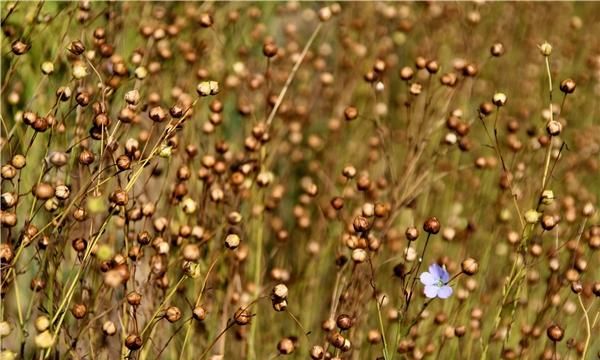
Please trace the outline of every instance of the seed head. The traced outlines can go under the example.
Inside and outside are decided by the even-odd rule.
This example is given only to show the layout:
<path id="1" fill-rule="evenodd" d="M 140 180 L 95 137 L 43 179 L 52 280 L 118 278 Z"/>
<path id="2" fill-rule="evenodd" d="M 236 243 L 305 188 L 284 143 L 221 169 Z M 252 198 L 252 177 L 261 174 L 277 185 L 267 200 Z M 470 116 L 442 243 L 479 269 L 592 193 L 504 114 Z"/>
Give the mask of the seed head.
<path id="1" fill-rule="evenodd" d="M 127 336 L 125 343 L 126 346 L 129 350 L 134 351 L 138 350 L 142 347 L 143 343 L 143 341 L 141 337 L 136 334 L 131 334 Z"/>
<path id="2" fill-rule="evenodd" d="M 492 100 L 493 104 L 497 106 L 498 107 L 504 106 L 505 105 L 507 100 L 507 96 L 503 93 L 495 93 Z"/>
<path id="3" fill-rule="evenodd" d="M 232 233 L 233 234 L 228 234 L 225 239 L 225 246 L 229 249 L 233 250 L 237 248 L 240 244 L 240 240 L 241 242 L 239 235 Z"/>
<path id="4" fill-rule="evenodd" d="M 167 309 L 165 313 L 165 317 L 169 322 L 173 323 L 177 321 L 181 318 L 182 314 L 180 309 L 176 306 L 172 306 L 168 308 Z"/>
<path id="5" fill-rule="evenodd" d="M 562 125 L 559 121 L 555 120 L 551 120 L 547 122 L 546 126 L 546 130 L 549 136 L 559 136 L 562 130 Z"/>
<path id="6" fill-rule="evenodd" d="M 496 43 L 491 46 L 490 51 L 491 55 L 495 57 L 499 57 L 503 55 L 505 51 L 504 45 L 501 43 Z"/>
<path id="7" fill-rule="evenodd" d="M 568 94 L 570 94 L 574 92 L 576 88 L 576 84 L 575 81 L 569 78 L 564 80 L 560 83 L 560 89 L 563 93 Z"/>
<path id="8" fill-rule="evenodd" d="M 540 51 L 541 54 L 546 57 L 550 56 L 552 52 L 552 46 L 547 42 L 545 42 L 540 45 L 538 45 L 538 47 Z"/>
<path id="9" fill-rule="evenodd" d="M 203 96 L 203 97 L 211 95 L 215 95 L 219 93 L 219 83 L 215 81 L 203 81 L 198 84 L 196 90 L 198 94 L 198 95 Z"/>
<path id="10" fill-rule="evenodd" d="M 286 338 L 281 339 L 277 345 L 277 348 L 280 354 L 285 355 L 291 354 L 294 350 L 295 348 L 294 343 L 291 339 L 286 337 Z"/>
<path id="11" fill-rule="evenodd" d="M 109 320 L 104 322 L 102 327 L 103 333 L 107 336 L 113 336 L 115 333 L 116 335 L 117 329 L 115 323 Z"/>
<path id="12" fill-rule="evenodd" d="M 559 326 L 555 324 L 550 326 L 547 329 L 547 335 L 550 339 L 551 341 L 555 342 L 559 342 L 563 339 L 564 335 L 564 333 L 563 329 Z"/>
<path id="13" fill-rule="evenodd" d="M 201 306 L 198 306 L 193 309 L 193 316 L 197 321 L 201 321 L 205 320 L 207 313 L 207 312 L 205 308 Z"/>
<path id="14" fill-rule="evenodd" d="M 436 217 L 432 217 L 428 219 L 424 223 L 423 227 L 424 231 L 430 234 L 436 234 L 440 231 L 441 225 L 439 221 Z"/>
<path id="15" fill-rule="evenodd" d="M 466 258 L 461 264 L 461 268 L 463 272 L 467 275 L 471 276 L 476 274 L 478 271 L 479 264 L 478 263 L 475 259 L 471 258 Z"/>

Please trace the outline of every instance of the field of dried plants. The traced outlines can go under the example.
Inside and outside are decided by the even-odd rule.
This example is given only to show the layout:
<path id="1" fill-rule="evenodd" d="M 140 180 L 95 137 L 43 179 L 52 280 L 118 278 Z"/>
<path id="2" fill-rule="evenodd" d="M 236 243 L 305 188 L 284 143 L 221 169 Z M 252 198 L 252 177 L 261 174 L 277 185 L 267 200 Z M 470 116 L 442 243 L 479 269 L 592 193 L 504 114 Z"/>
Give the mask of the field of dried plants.
<path id="1" fill-rule="evenodd" d="M 600 359 L 600 82 L 600 3 L 454 2 L 89 2 L 1 1 L 1 13 L 1 262 L 0 359 L 178 359 L 379 359 Z"/>

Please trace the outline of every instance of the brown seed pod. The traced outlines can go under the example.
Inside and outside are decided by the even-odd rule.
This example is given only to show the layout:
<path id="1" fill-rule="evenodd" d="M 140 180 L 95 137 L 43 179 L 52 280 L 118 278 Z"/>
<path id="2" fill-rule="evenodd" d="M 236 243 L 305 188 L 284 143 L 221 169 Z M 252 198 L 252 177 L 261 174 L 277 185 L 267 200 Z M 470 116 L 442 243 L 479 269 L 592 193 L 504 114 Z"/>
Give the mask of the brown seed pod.
<path id="1" fill-rule="evenodd" d="M 130 169 L 131 165 L 131 161 L 129 157 L 126 155 L 122 155 L 117 158 L 116 163 L 117 166 L 120 171 L 124 171 Z"/>
<path id="2" fill-rule="evenodd" d="M 78 40 L 71 42 L 67 49 L 68 49 L 68 51 L 77 56 L 78 56 L 84 53 L 86 48 L 85 47 L 83 43 L 79 40 Z"/>
<path id="3" fill-rule="evenodd" d="M 563 93 L 568 94 L 570 94 L 574 92 L 576 88 L 576 84 L 574 80 L 570 79 L 564 79 L 560 84 L 560 89 Z"/>
<path id="4" fill-rule="evenodd" d="M 277 348 L 280 354 L 285 355 L 291 354 L 294 351 L 295 347 L 294 343 L 291 339 L 286 337 L 280 340 L 277 345 Z"/>
<path id="5" fill-rule="evenodd" d="M 357 108 L 352 106 L 348 106 L 344 111 L 344 114 L 345 118 L 347 121 L 351 121 L 357 118 L 359 113 Z"/>
<path id="6" fill-rule="evenodd" d="M 495 57 L 499 57 L 503 55 L 505 52 L 505 48 L 503 44 L 499 42 L 494 44 L 493 44 L 490 49 L 490 51 L 491 55 Z"/>
<path id="7" fill-rule="evenodd" d="M 168 308 L 167 309 L 165 313 L 165 317 L 169 322 L 173 323 L 181 319 L 182 314 L 180 309 L 176 306 L 172 306 Z"/>
<path id="8" fill-rule="evenodd" d="M 414 75 L 414 70 L 411 68 L 407 66 L 406 66 L 402 68 L 399 73 L 400 78 L 405 81 L 408 81 L 412 79 Z"/>
<path id="9" fill-rule="evenodd" d="M 38 200 L 46 200 L 51 198 L 55 195 L 55 191 L 54 187 L 50 184 L 41 182 L 43 183 L 36 184 L 32 190 Z"/>
<path id="10" fill-rule="evenodd" d="M 559 326 L 555 324 L 553 324 L 547 328 L 547 335 L 550 340 L 554 342 L 559 342 L 563 339 L 564 335 L 564 333 L 563 329 Z"/>
<path id="11" fill-rule="evenodd" d="M 441 225 L 440 224 L 439 220 L 435 217 L 430 217 L 432 218 L 427 219 L 424 224 L 423 227 L 424 231 L 430 234 L 437 234 L 440 230 Z"/>
<path id="12" fill-rule="evenodd" d="M 366 217 L 362 216 L 356 216 L 353 221 L 353 227 L 356 232 L 364 232 L 369 230 L 371 226 L 368 219 Z"/>
<path id="13" fill-rule="evenodd" d="M 431 74 L 436 74 L 439 70 L 439 65 L 436 60 L 431 60 L 426 63 L 426 67 L 427 71 Z"/>
<path id="14" fill-rule="evenodd" d="M 205 308 L 201 306 L 198 306 L 193 309 L 193 317 L 198 321 L 204 321 L 206 317 L 207 313 L 207 312 Z"/>
<path id="15" fill-rule="evenodd" d="M 149 112 L 149 117 L 155 122 L 160 122 L 158 123 L 165 121 L 167 114 L 165 110 L 161 107 L 160 106 L 156 106 L 152 108 L 151 108 Z"/>
<path id="16" fill-rule="evenodd" d="M 315 360 L 319 360 L 324 358 L 325 352 L 322 346 L 318 345 L 316 345 L 312 347 L 310 351 L 310 355 L 311 359 Z"/>
<path id="17" fill-rule="evenodd" d="M 251 320 L 252 315 L 248 309 L 240 307 L 235 313 L 234 316 L 234 320 L 237 325 L 243 326 L 248 324 Z"/>
<path id="18" fill-rule="evenodd" d="M 76 319 L 81 319 L 85 317 L 87 313 L 87 308 L 85 304 L 76 304 L 72 307 L 71 311 L 73 315 Z"/>
<path id="19" fill-rule="evenodd" d="M 125 345 L 129 350 L 134 351 L 138 350 L 142 347 L 143 343 L 143 341 L 141 337 L 136 334 L 132 334 L 128 335 L 125 341 Z"/>
<path id="20" fill-rule="evenodd" d="M 31 45 L 21 40 L 15 40 L 11 45 L 11 49 L 14 54 L 18 56 L 20 56 L 26 54 L 29 50 L 31 46 Z"/>
<path id="21" fill-rule="evenodd" d="M 263 46 L 263 53 L 266 57 L 270 58 L 274 57 L 277 53 L 278 52 L 278 48 L 277 45 L 272 42 L 266 42 Z"/>
<path id="22" fill-rule="evenodd" d="M 84 149 L 80 152 L 79 157 L 78 159 L 81 165 L 91 165 L 95 160 L 95 155 L 90 151 L 86 149 Z"/>
<path id="23" fill-rule="evenodd" d="M 80 253 L 81 253 L 86 250 L 87 246 L 87 240 L 82 238 L 77 238 L 72 241 L 72 246 L 74 250 Z"/>
<path id="24" fill-rule="evenodd" d="M 413 226 L 411 226 L 407 228 L 405 232 L 405 236 L 408 241 L 415 241 L 419 236 L 419 232 L 417 228 Z"/>
<path id="25" fill-rule="evenodd" d="M 461 264 L 461 268 L 463 272 L 467 275 L 471 276 L 476 274 L 478 271 L 479 264 L 478 263 L 475 259 L 471 258 L 466 258 Z"/>
<path id="26" fill-rule="evenodd" d="M 128 200 L 128 196 L 127 192 L 121 189 L 116 189 L 118 190 L 113 191 L 110 196 L 110 201 L 114 204 L 118 206 L 123 206 L 127 204 Z"/>
<path id="27" fill-rule="evenodd" d="M 345 314 L 340 314 L 337 318 L 336 323 L 337 327 L 341 330 L 347 330 L 351 328 L 353 324 L 353 320 L 349 315 Z"/>
<path id="28" fill-rule="evenodd" d="M 141 302 L 142 296 L 140 293 L 133 291 L 129 293 L 128 293 L 126 297 L 128 303 L 133 306 L 139 306 Z"/>
<path id="29" fill-rule="evenodd" d="M 208 13 L 202 13 L 199 18 L 199 23 L 202 27 L 207 28 L 211 27 L 214 23 L 214 21 L 212 15 Z"/>

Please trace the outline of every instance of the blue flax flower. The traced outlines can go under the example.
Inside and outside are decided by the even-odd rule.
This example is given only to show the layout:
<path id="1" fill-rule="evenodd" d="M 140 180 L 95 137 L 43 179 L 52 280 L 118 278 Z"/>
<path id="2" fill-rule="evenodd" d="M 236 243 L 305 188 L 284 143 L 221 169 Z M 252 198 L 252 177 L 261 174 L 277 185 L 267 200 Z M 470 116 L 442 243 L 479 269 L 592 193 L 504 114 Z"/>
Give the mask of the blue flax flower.
<path id="1" fill-rule="evenodd" d="M 452 295 L 453 291 L 451 287 L 447 285 L 450 277 L 448 271 L 444 268 L 435 263 L 429 266 L 428 272 L 421 273 L 420 278 L 421 283 L 425 285 L 424 292 L 425 296 L 429 298 L 434 298 L 438 297 L 442 299 L 446 299 Z"/>

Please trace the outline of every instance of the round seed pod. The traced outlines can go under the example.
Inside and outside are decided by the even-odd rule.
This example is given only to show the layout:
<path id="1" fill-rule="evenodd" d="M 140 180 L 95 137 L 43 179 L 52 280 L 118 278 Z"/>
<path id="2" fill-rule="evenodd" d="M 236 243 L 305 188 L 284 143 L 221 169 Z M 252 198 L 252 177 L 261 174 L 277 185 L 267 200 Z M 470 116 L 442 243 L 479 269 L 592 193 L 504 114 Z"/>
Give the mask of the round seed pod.
<path id="1" fill-rule="evenodd" d="M 291 354 L 294 350 L 295 348 L 294 343 L 291 339 L 286 337 L 280 340 L 277 345 L 277 348 L 280 354 L 285 355 Z"/>
<path id="2" fill-rule="evenodd" d="M 165 317 L 169 322 L 173 323 L 181 319 L 182 314 L 180 309 L 176 306 L 172 306 L 168 308 L 167 309 L 165 313 Z"/>
<path id="3" fill-rule="evenodd" d="M 163 108 L 159 106 L 154 106 L 156 107 L 151 108 L 148 114 L 151 120 L 158 123 L 165 121 L 167 117 L 167 113 L 166 112 Z"/>
<path id="4" fill-rule="evenodd" d="M 129 350 L 134 351 L 138 350 L 142 347 L 143 343 L 143 341 L 141 337 L 136 334 L 132 334 L 128 335 L 125 341 L 125 345 Z"/>
<path id="5" fill-rule="evenodd" d="M 479 264 L 478 263 L 475 259 L 471 258 L 466 258 L 461 264 L 461 268 L 463 272 L 467 275 L 471 276 L 476 274 L 478 271 Z"/>
<path id="6" fill-rule="evenodd" d="M 82 238 L 77 238 L 72 241 L 72 246 L 74 250 L 80 253 L 85 251 L 87 247 L 87 240 Z"/>
<path id="7" fill-rule="evenodd" d="M 419 236 L 419 232 L 417 228 L 413 226 L 410 226 L 409 228 L 408 226 L 405 232 L 405 236 L 408 241 L 416 241 Z"/>
<path id="8" fill-rule="evenodd" d="M 26 164 L 26 157 L 20 154 L 17 154 L 13 156 L 11 160 L 11 165 L 15 167 L 16 169 L 20 169 L 24 168 Z"/>
<path id="9" fill-rule="evenodd" d="M 140 293 L 133 291 L 129 293 L 128 293 L 126 297 L 128 303 L 133 306 L 139 306 L 141 302 L 142 296 Z"/>
<path id="10" fill-rule="evenodd" d="M 198 306 L 193 309 L 193 316 L 197 321 L 201 321 L 205 320 L 207 313 L 207 312 L 205 308 L 201 306 Z"/>
<path id="11" fill-rule="evenodd" d="M 504 106 L 506 104 L 507 100 L 507 96 L 503 93 L 495 93 L 493 96 L 492 100 L 493 104 L 497 106 L 498 107 Z"/>
<path id="12" fill-rule="evenodd" d="M 15 55 L 20 56 L 26 54 L 29 50 L 31 46 L 31 45 L 21 40 L 15 40 L 11 45 L 11 50 Z"/>
<path id="13" fill-rule="evenodd" d="M 1 175 L 3 179 L 8 180 L 12 179 L 16 176 L 17 172 L 17 170 L 13 165 L 7 164 L 5 165 L 3 165 L 1 169 Z"/>
<path id="14" fill-rule="evenodd" d="M 82 319 L 87 313 L 87 308 L 85 304 L 76 304 L 72 307 L 71 311 L 73 315 L 76 319 Z"/>
<path id="15" fill-rule="evenodd" d="M 414 70 L 411 68 L 407 66 L 406 66 L 402 68 L 399 73 L 401 79 L 405 81 L 408 81 L 412 79 L 414 75 Z"/>
<path id="16" fill-rule="evenodd" d="M 325 352 L 322 346 L 316 345 L 312 347 L 310 351 L 310 355 L 311 359 L 315 360 L 319 360 L 324 358 Z"/>
<path id="17" fill-rule="evenodd" d="M 42 200 L 46 200 L 52 198 L 55 194 L 55 190 L 53 186 L 47 183 L 41 183 L 35 184 L 33 191 L 37 199 Z"/>
<path id="18" fill-rule="evenodd" d="M 344 116 L 347 121 L 351 121 L 357 118 L 359 113 L 357 108 L 353 106 L 348 106 L 344 111 Z"/>
<path id="19" fill-rule="evenodd" d="M 593 294 L 597 297 L 600 297 L 600 282 L 595 282 L 592 286 L 592 290 Z"/>
<path id="20" fill-rule="evenodd" d="M 562 130 L 562 124 L 558 121 L 554 120 L 550 120 L 546 125 L 546 130 L 549 136 L 559 136 Z"/>
<path id="21" fill-rule="evenodd" d="M 250 321 L 252 316 L 248 309 L 243 308 L 239 308 L 235 313 L 234 316 L 234 320 L 236 324 L 242 326 L 246 325 L 251 322 Z"/>
<path id="22" fill-rule="evenodd" d="M 239 235 L 232 233 L 233 234 L 228 234 L 225 239 L 225 246 L 229 249 L 233 250 L 237 248 L 240 244 L 241 240 L 239 236 Z"/>
<path id="23" fill-rule="evenodd" d="M 503 55 L 505 52 L 505 48 L 503 44 L 499 42 L 494 44 L 493 44 L 490 49 L 490 54 L 495 57 L 499 57 Z"/>
<path id="24" fill-rule="evenodd" d="M 369 230 L 370 229 L 370 225 L 369 221 L 366 217 L 362 216 L 356 216 L 353 221 L 353 227 L 356 232 L 364 232 Z"/>
<path id="25" fill-rule="evenodd" d="M 337 318 L 336 323 L 337 327 L 341 330 L 346 330 L 350 329 L 353 325 L 353 321 L 351 317 L 349 315 L 345 314 L 340 314 Z"/>
<path id="26" fill-rule="evenodd" d="M 554 342 L 559 342 L 563 339 L 564 335 L 564 333 L 563 329 L 559 326 L 555 324 L 550 326 L 547 329 L 547 335 L 550 340 Z"/>
<path id="27" fill-rule="evenodd" d="M 263 46 L 263 55 L 269 58 L 270 58 L 274 57 L 277 53 L 278 52 L 278 48 L 277 45 L 272 42 L 266 42 Z"/>
<path id="28" fill-rule="evenodd" d="M 127 204 L 128 200 L 128 196 L 127 192 L 121 189 L 117 189 L 111 193 L 110 200 L 112 203 L 118 206 L 123 206 Z"/>
<path id="29" fill-rule="evenodd" d="M 117 166 L 120 171 L 124 171 L 130 169 L 131 165 L 131 159 L 126 155 L 122 155 L 117 158 L 116 163 Z"/>
<path id="30" fill-rule="evenodd" d="M 574 92 L 576 88 L 576 84 L 574 80 L 570 79 L 564 79 L 560 84 L 560 89 L 563 93 L 568 94 L 570 94 Z"/>
<path id="31" fill-rule="evenodd" d="M 287 299 L 288 295 L 288 287 L 284 284 L 278 284 L 273 288 L 272 292 L 272 296 L 277 299 L 284 300 L 282 299 Z"/>
<path id="32" fill-rule="evenodd" d="M 117 331 L 116 325 L 111 321 L 109 320 L 104 322 L 102 327 L 103 333 L 107 336 L 113 336 Z"/>
<path id="33" fill-rule="evenodd" d="M 80 153 L 78 159 L 81 165 L 90 165 L 95 161 L 95 157 L 93 153 L 87 149 L 83 149 Z"/>
<path id="34" fill-rule="evenodd" d="M 434 60 L 430 60 L 432 61 L 428 61 L 426 65 L 426 70 L 431 74 L 436 74 L 439 70 L 439 64 Z"/>
<path id="35" fill-rule="evenodd" d="M 440 230 L 441 226 L 439 221 L 436 217 L 432 217 L 428 219 L 424 223 L 423 227 L 424 231 L 430 234 L 437 234 Z"/>

